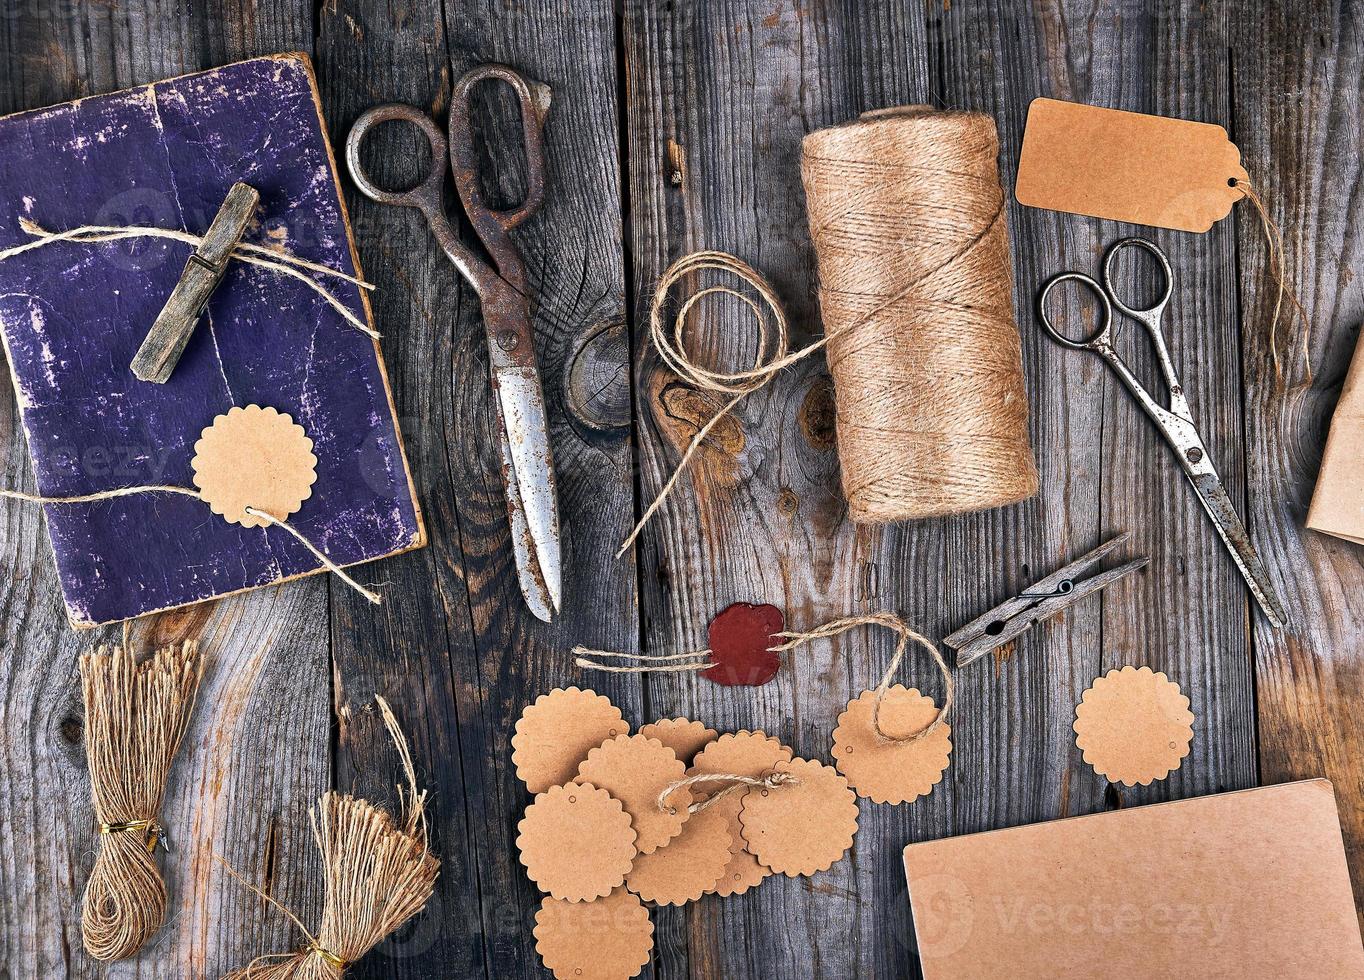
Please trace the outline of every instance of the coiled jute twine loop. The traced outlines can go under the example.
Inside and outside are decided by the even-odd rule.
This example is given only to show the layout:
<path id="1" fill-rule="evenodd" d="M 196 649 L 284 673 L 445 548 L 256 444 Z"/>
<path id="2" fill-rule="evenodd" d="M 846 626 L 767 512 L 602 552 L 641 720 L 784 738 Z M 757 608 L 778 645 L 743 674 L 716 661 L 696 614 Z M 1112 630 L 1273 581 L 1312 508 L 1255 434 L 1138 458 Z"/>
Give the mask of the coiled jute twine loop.
<path id="1" fill-rule="evenodd" d="M 86 716 L 85 745 L 99 835 L 98 853 L 83 895 L 81 927 L 84 945 L 92 957 L 104 961 L 131 957 L 162 925 L 166 912 L 167 890 L 153 856 L 157 843 L 165 845 L 165 833 L 158 821 L 171 764 L 188 726 L 202 671 L 196 642 L 163 648 L 139 664 L 131 651 L 126 627 L 123 647 L 100 647 L 79 660 Z"/>
<path id="2" fill-rule="evenodd" d="M 649 315 L 649 339 L 669 369 L 699 389 L 729 395 L 729 401 L 693 436 L 675 470 L 619 549 L 622 555 L 659 508 L 710 431 L 748 395 L 764 387 L 777 373 L 825 347 L 835 392 L 837 439 L 843 486 L 853 520 L 873 524 L 967 512 L 1016 502 L 1036 494 L 1038 477 L 1029 442 L 1019 334 L 1013 318 L 1011 266 L 994 121 L 985 115 L 907 107 L 868 113 L 853 123 L 812 133 L 804 139 L 802 169 L 811 234 L 818 265 L 824 337 L 792 353 L 787 349 L 788 325 L 780 300 L 765 278 L 745 262 L 724 252 L 700 250 L 669 265 L 655 287 Z M 735 296 L 752 310 L 759 331 L 756 357 L 750 369 L 724 371 L 700 366 L 685 352 L 686 319 L 701 299 L 714 293 Z M 669 330 L 663 316 L 669 292 L 680 280 L 705 271 L 736 277 L 754 296 L 723 284 L 702 288 L 680 303 Z"/>

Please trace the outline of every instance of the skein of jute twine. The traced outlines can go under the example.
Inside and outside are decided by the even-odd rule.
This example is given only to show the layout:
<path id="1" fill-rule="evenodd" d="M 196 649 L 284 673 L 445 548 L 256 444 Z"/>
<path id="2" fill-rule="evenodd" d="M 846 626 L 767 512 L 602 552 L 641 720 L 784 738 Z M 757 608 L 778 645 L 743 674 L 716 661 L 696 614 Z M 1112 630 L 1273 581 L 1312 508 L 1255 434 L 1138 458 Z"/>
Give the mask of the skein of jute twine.
<path id="1" fill-rule="evenodd" d="M 432 895 L 441 862 L 430 852 L 426 814 L 428 792 L 417 788 L 415 769 L 406 739 L 386 699 L 374 698 L 386 727 L 400 755 L 406 786 L 398 785 L 400 817 L 396 818 L 368 801 L 334 792 L 325 793 L 310 813 L 313 833 L 322 857 L 325 895 L 321 924 L 315 936 L 296 915 L 218 858 L 230 875 L 289 917 L 306 939 L 306 945 L 294 952 L 262 955 L 240 969 L 225 974 L 222 980 L 338 980 L 344 971 L 420 911 Z"/>
<path id="2" fill-rule="evenodd" d="M 1019 335 L 1013 320 L 1011 270 L 994 122 L 989 116 L 908 107 L 868 114 L 855 123 L 809 134 L 804 141 L 802 174 L 821 283 L 824 337 L 794 352 L 787 351 L 788 323 L 778 296 L 764 277 L 739 258 L 717 250 L 688 253 L 667 268 L 656 285 L 649 311 L 649 339 L 667 366 L 694 387 L 730 396 L 726 404 L 692 437 L 677 466 L 616 553 L 623 555 L 674 488 L 695 452 L 720 420 L 782 370 L 825 348 L 835 390 L 837 437 L 844 489 L 854 521 L 875 524 L 978 510 L 1019 501 L 1035 494 L 1039 480 L 1029 443 Z M 714 293 L 735 296 L 752 310 L 759 332 L 755 362 L 749 369 L 725 371 L 699 366 L 685 351 L 686 320 L 699 300 Z M 683 278 L 707 271 L 729 274 L 747 286 L 758 299 L 723 284 L 700 289 L 681 303 L 668 330 L 663 315 L 670 290 Z"/>
<path id="3" fill-rule="evenodd" d="M 826 639 L 863 626 L 886 628 L 896 634 L 896 645 L 891 660 L 876 689 L 872 720 L 877 737 L 889 742 L 910 743 L 926 737 L 947 721 L 953 705 L 955 686 L 950 669 L 934 643 L 908 626 L 902 619 L 892 613 L 882 612 L 837 619 L 806 632 L 783 631 L 774 635 L 788 641 L 768 648 L 773 654 L 789 651 L 816 640 Z M 942 676 L 944 688 L 943 703 L 931 722 L 918 731 L 902 736 L 890 735 L 882 729 L 880 722 L 881 704 L 899 669 L 911 640 L 929 653 Z M 671 655 L 642 655 L 592 649 L 579 645 L 572 650 L 577 667 L 613 673 L 664 673 L 706 670 L 714 666 L 709 649 Z M 626 665 L 602 664 L 603 658 L 633 662 Z"/>
<path id="4" fill-rule="evenodd" d="M 139 664 L 132 652 L 126 626 L 122 646 L 99 647 L 79 659 L 86 719 L 84 739 L 90 775 L 93 806 L 99 825 L 99 849 L 82 899 L 82 939 L 90 955 L 103 962 L 132 956 L 160 928 L 165 918 L 167 890 L 153 856 L 158 843 L 165 845 L 165 832 L 159 821 L 170 766 L 187 728 L 201 678 L 201 662 L 196 641 L 162 648 Z"/>
<path id="5" fill-rule="evenodd" d="M 827 358 L 837 401 L 836 429 L 844 490 L 854 521 L 873 524 L 961 513 L 1015 503 L 1037 493 L 1038 476 L 1029 441 L 1019 333 L 1013 318 L 1011 264 L 995 123 L 989 115 L 912 106 L 866 113 L 858 121 L 808 134 L 802 144 L 802 179 L 820 280 L 820 306 L 829 340 Z"/>

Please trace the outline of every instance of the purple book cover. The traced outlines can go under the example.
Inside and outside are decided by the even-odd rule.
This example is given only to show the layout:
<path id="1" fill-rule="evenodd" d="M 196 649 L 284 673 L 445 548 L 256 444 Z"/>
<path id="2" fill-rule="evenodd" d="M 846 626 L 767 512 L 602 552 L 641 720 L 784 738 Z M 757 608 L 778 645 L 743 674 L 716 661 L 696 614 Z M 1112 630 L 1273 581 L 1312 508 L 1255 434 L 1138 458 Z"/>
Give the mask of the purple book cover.
<path id="1" fill-rule="evenodd" d="M 310 497 L 288 522 L 339 565 L 354 564 L 423 545 L 424 535 L 378 346 L 302 282 L 233 261 L 167 384 L 140 382 L 128 366 L 178 278 L 192 247 L 186 244 L 147 238 L 109 243 L 56 243 L 0 261 L 0 325 L 40 494 L 67 497 L 139 484 L 192 485 L 193 444 L 218 414 L 254 403 L 290 414 L 314 442 L 318 476 Z M 279 247 L 308 260 L 358 276 L 350 232 L 307 56 L 281 55 L 0 119 L 0 250 L 33 240 L 19 226 L 23 217 L 52 232 L 88 225 L 149 225 L 204 234 L 233 182 L 244 181 L 259 190 L 262 202 L 244 240 Z M 48 530 L 70 619 L 78 626 L 107 623 L 317 572 L 318 560 L 281 528 L 244 528 L 224 521 L 199 500 L 168 494 L 143 494 L 89 503 L 45 505 Z M 373 320 L 360 288 L 324 275 L 316 279 L 364 322 Z"/>

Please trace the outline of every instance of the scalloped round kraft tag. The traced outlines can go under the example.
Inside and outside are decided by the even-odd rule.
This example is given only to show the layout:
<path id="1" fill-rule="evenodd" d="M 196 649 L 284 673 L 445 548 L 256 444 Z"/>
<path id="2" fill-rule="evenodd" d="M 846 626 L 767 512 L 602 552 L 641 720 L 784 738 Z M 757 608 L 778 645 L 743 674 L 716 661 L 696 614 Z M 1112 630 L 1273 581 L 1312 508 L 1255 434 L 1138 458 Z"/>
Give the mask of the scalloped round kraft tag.
<path id="1" fill-rule="evenodd" d="M 573 780 L 577 776 L 579 766 L 591 749 L 616 736 L 630 733 L 630 727 L 617 707 L 606 698 L 592 691 L 571 687 L 567 689 L 559 688 L 541 696 L 524 710 L 515 727 L 512 759 L 518 775 L 531 793 L 540 793 Z"/>
<path id="2" fill-rule="evenodd" d="M 1178 768 L 1192 745 L 1194 715 L 1190 710 L 1190 701 L 1164 673 L 1130 666 L 1108 672 L 1083 693 L 1073 726 L 1084 759 L 1099 774 L 1127 786 L 1147 785 Z"/>
<path id="3" fill-rule="evenodd" d="M 858 808 L 855 795 L 844 777 L 831 767 L 812 760 L 795 759 L 775 765 L 773 771 L 790 773 L 800 781 L 770 788 L 753 788 L 744 794 L 740 818 L 748 850 L 767 868 L 790 877 L 809 875 L 826 870 L 843 857 L 851 845 L 858 826 Z"/>
<path id="4" fill-rule="evenodd" d="M 606 790 L 619 800 L 630 817 L 637 836 L 636 847 L 640 855 L 648 855 L 681 833 L 688 815 L 693 793 L 685 787 L 675 790 L 668 800 L 670 808 L 662 811 L 658 805 L 659 795 L 669 784 L 686 778 L 686 768 L 672 750 L 656 739 L 637 734 L 617 736 L 592 749 L 579 767 L 576 782 L 590 784 Z"/>
<path id="5" fill-rule="evenodd" d="M 722 735 L 702 749 L 693 762 L 689 775 L 705 772 L 761 777 L 778 763 L 788 761 L 793 757 L 793 751 L 762 732 L 741 731 Z M 772 872 L 760 863 L 746 847 L 739 816 L 745 794 L 736 791 L 731 793 L 708 809 L 726 814 L 735 844 L 728 865 L 713 889 L 721 898 L 744 893 L 765 879 Z M 698 797 L 710 795 L 709 786 L 705 783 L 692 787 Z M 724 788 L 717 783 L 715 790 Z"/>
<path id="6" fill-rule="evenodd" d="M 689 765 L 695 756 L 703 747 L 716 739 L 718 735 L 717 730 L 706 727 L 703 723 L 682 718 L 672 718 L 657 721 L 641 726 L 638 733 L 648 737 L 657 739 L 673 750 L 679 760 Z"/>
<path id="7" fill-rule="evenodd" d="M 211 510 L 227 521 L 245 527 L 263 527 L 270 522 L 246 512 L 249 506 L 281 521 L 297 511 L 310 496 L 316 477 L 316 456 L 312 453 L 313 443 L 301 426 L 274 408 L 255 405 L 235 407 L 214 419 L 196 441 L 191 465 L 194 485 Z"/>
<path id="8" fill-rule="evenodd" d="M 588 901 L 604 897 L 623 883 L 636 856 L 635 833 L 621 803 L 604 790 L 586 783 L 555 787 L 537 796 L 518 825 L 517 847 L 529 878 L 541 889 L 557 899 L 573 902 Z"/>
<path id="9" fill-rule="evenodd" d="M 928 794 L 940 780 L 949 763 L 952 746 L 950 725 L 943 723 L 921 738 L 910 741 L 896 741 L 927 729 L 937 716 L 938 709 L 933 700 L 916 690 L 897 685 L 886 690 L 881 706 L 879 722 L 883 735 L 877 731 L 874 722 L 876 691 L 867 690 L 852 701 L 840 716 L 833 737 L 832 753 L 837 768 L 858 795 L 878 803 L 900 804 Z"/>
<path id="10" fill-rule="evenodd" d="M 591 902 L 571 903 L 546 896 L 536 916 L 534 931 L 537 951 L 545 967 L 559 980 L 628 980 L 638 975 L 650 960 L 653 947 L 653 928 L 648 912 L 637 897 L 621 886 L 606 896 Z"/>
<path id="11" fill-rule="evenodd" d="M 730 861 L 733 841 L 729 817 L 713 806 L 691 815 L 682 828 L 680 835 L 650 854 L 638 857 L 626 879 L 626 887 L 644 900 L 661 905 L 680 905 L 696 900 L 715 887 Z"/>

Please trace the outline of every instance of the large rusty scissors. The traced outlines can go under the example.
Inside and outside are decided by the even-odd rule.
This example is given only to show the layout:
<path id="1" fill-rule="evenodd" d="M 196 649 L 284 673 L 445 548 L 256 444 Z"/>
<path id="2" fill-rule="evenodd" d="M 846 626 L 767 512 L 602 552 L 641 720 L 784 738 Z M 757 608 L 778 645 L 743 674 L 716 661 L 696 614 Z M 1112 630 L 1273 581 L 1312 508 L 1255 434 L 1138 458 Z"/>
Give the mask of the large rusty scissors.
<path id="1" fill-rule="evenodd" d="M 1064 347 L 1096 354 L 1109 366 L 1174 451 L 1179 464 L 1268 622 L 1277 629 L 1287 625 L 1288 617 L 1223 484 L 1194 421 L 1185 391 L 1170 357 L 1162 323 L 1175 283 L 1168 257 L 1156 244 L 1141 238 L 1124 238 L 1110 246 L 1103 262 L 1102 284 L 1084 273 L 1064 272 L 1047 281 L 1037 303 L 1042 326 L 1053 341 Z M 1165 389 L 1165 405 L 1148 391 L 1113 346 L 1113 308 L 1141 324 L 1152 344 Z M 1145 251 L 1158 262 L 1163 281 L 1162 295 L 1154 304 L 1144 308 L 1129 307 L 1114 289 L 1114 264 L 1123 251 L 1134 248 Z M 1098 327 L 1087 337 L 1078 340 L 1060 332 L 1048 313 L 1048 301 L 1055 287 L 1071 281 L 1091 291 L 1099 301 Z"/>
<path id="2" fill-rule="evenodd" d="M 417 208 L 425 217 L 440 247 L 480 298 L 488 344 L 492 386 L 499 425 L 501 469 L 520 588 L 533 615 L 548 622 L 561 606 L 560 531 L 556 489 L 543 394 L 535 357 L 525 263 L 509 233 L 539 209 L 545 194 L 543 128 L 550 101 L 549 87 L 526 79 L 506 65 L 486 64 L 472 69 L 455 84 L 450 101 L 448 138 L 426 112 L 406 104 L 383 104 L 367 110 L 355 123 L 346 140 L 346 158 L 351 175 L 361 192 L 378 203 Z M 524 200 L 514 208 L 496 211 L 483 202 L 472 133 L 470 91 L 483 80 L 499 80 L 511 86 L 519 102 L 527 170 L 527 188 Z M 424 134 L 431 148 L 431 168 L 423 181 L 408 191 L 389 191 L 375 184 L 361 163 L 360 150 L 364 138 L 376 125 L 394 120 L 413 124 Z M 493 263 L 485 262 L 460 240 L 443 204 L 447 148 L 457 193 L 469 221 Z"/>

